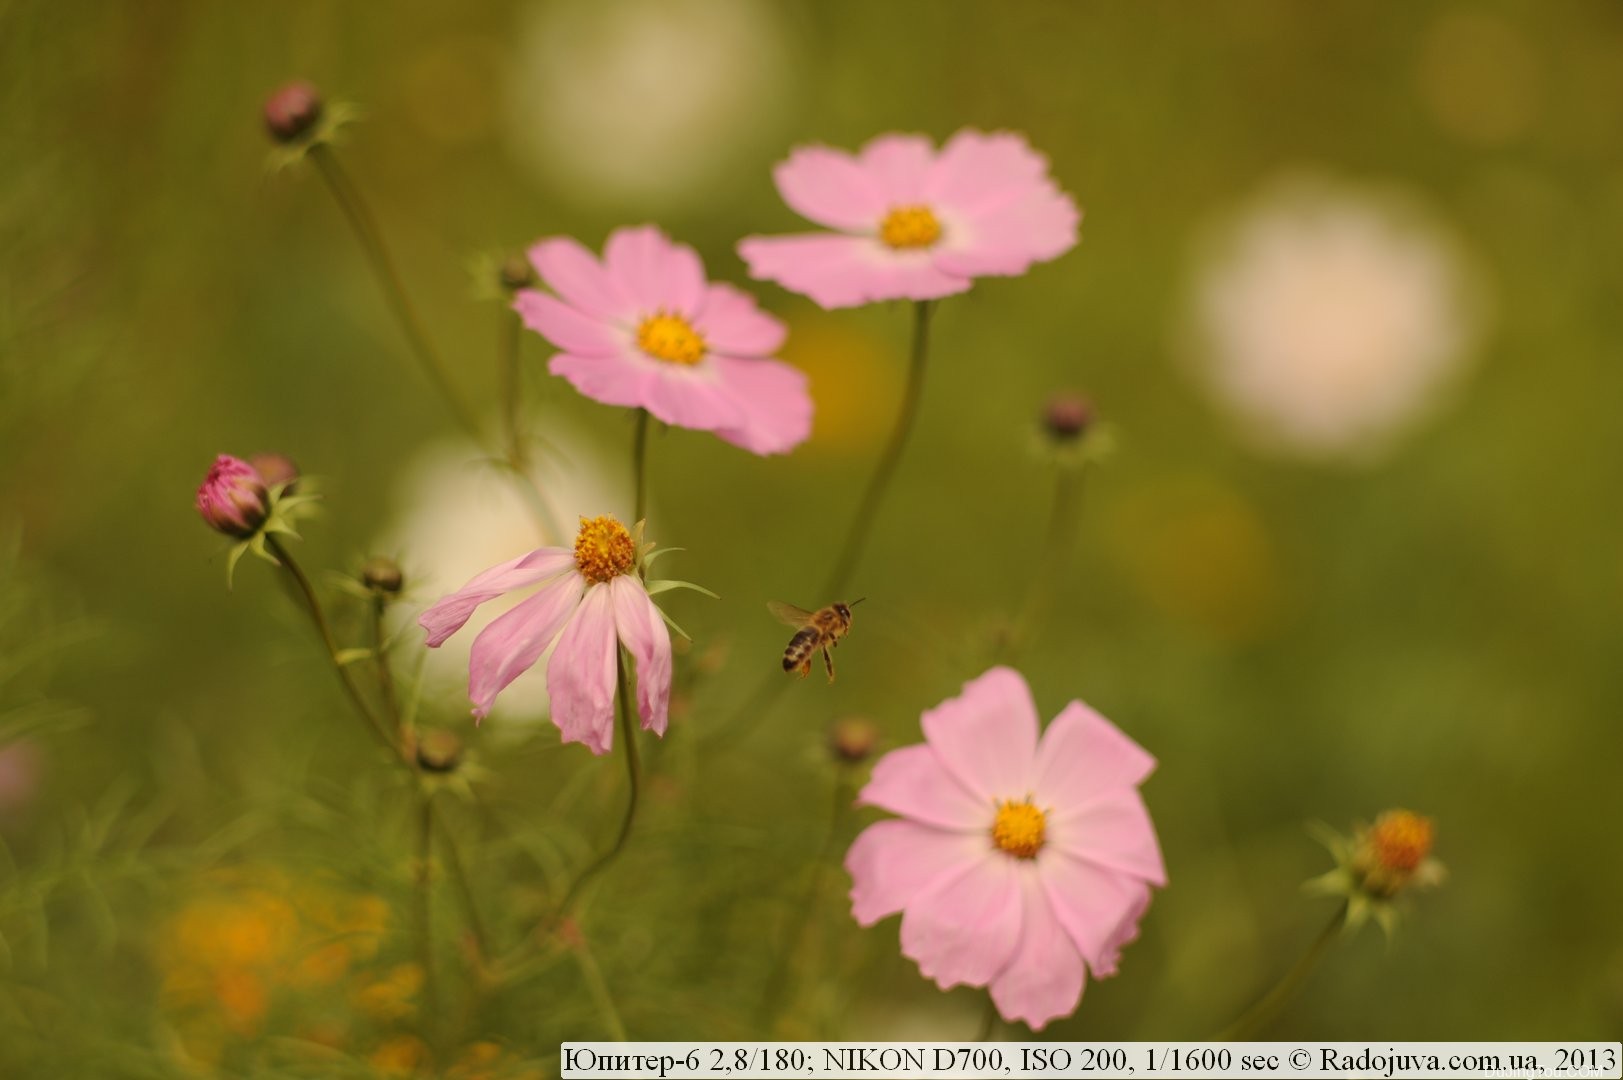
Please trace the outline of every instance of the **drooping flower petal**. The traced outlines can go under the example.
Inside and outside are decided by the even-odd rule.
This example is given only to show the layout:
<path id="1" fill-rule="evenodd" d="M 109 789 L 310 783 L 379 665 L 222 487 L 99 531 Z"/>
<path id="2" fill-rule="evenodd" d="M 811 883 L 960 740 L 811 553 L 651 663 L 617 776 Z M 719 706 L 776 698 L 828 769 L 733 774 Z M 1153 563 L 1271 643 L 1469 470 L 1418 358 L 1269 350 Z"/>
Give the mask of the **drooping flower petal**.
<path id="1" fill-rule="evenodd" d="M 955 777 L 989 806 L 999 801 L 1021 797 L 1030 791 L 1037 743 L 1038 715 L 1026 681 L 1010 668 L 996 667 L 966 684 L 961 694 L 926 712 L 920 720 L 927 741 Z"/>
<path id="2" fill-rule="evenodd" d="M 582 742 L 595 754 L 608 754 L 613 742 L 615 697 L 617 685 L 616 664 L 617 639 L 610 590 L 599 586 L 587 590 L 584 598 L 558 640 L 547 669 L 547 685 L 552 707 L 552 718 L 565 742 Z"/>
<path id="3" fill-rule="evenodd" d="M 854 918 L 865 927 L 901 910 L 940 877 L 960 874 L 985 857 L 987 846 L 982 838 L 936 829 L 905 820 L 892 819 L 872 824 L 859 835 L 847 853 L 844 866 L 852 878 L 851 896 Z"/>
<path id="4" fill-rule="evenodd" d="M 660 613 L 640 580 L 632 573 L 617 578 L 607 586 L 611 596 L 617 634 L 635 661 L 639 715 L 645 728 L 663 737 L 666 730 L 672 674 L 672 648 L 669 632 Z"/>
<path id="5" fill-rule="evenodd" d="M 469 694 L 475 716 L 482 718 L 487 715 L 498 693 L 525 671 L 534 665 L 576 609 L 586 585 L 584 578 L 576 572 L 563 575 L 489 624 L 476 638 L 470 654 Z"/>
<path id="6" fill-rule="evenodd" d="M 505 593 L 534 584 L 562 572 L 572 564 L 573 556 L 568 550 L 560 548 L 543 548 L 498 565 L 477 575 L 461 588 L 438 601 L 419 616 L 418 622 L 427 632 L 427 646 L 437 647 L 464 625 L 478 606 Z"/>
<path id="7" fill-rule="evenodd" d="M 1023 907 L 1022 928 L 1019 943 L 1012 959 L 990 984 L 991 997 L 1000 1014 L 1007 1020 L 1026 1022 L 1035 1031 L 1040 1031 L 1049 1020 L 1071 1014 L 1080 1002 L 1085 980 L 1084 961 L 1076 945 L 1057 920 L 1036 868 L 1027 867 L 1019 874 Z"/>

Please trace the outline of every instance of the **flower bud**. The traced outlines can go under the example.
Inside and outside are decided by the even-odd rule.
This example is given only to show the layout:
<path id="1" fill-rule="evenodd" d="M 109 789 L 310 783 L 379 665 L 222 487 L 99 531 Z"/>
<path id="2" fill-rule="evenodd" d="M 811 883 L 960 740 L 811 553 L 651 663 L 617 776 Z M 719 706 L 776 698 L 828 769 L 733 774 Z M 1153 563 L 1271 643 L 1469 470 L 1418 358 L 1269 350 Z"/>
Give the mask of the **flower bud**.
<path id="1" fill-rule="evenodd" d="M 284 144 L 296 142 L 308 134 L 321 119 L 323 107 L 319 92 L 309 82 L 295 81 L 278 89 L 266 100 L 263 111 L 266 127 L 273 139 Z"/>
<path id="2" fill-rule="evenodd" d="M 848 716 L 836 722 L 831 726 L 829 743 L 831 751 L 838 760 L 848 764 L 859 764 L 871 756 L 878 743 L 879 734 L 877 728 L 868 720 Z"/>
<path id="3" fill-rule="evenodd" d="M 1434 837 L 1434 827 L 1431 820 L 1406 810 L 1397 809 L 1383 812 L 1361 836 L 1353 860 L 1353 869 L 1364 889 L 1372 895 L 1386 897 L 1395 895 L 1405 887 L 1430 855 Z"/>
<path id="4" fill-rule="evenodd" d="M 393 595 L 399 593 L 403 586 L 403 577 L 401 569 L 395 561 L 386 557 L 375 557 L 368 560 L 363 566 L 361 572 L 362 581 L 368 588 L 377 592 Z"/>
<path id="5" fill-rule="evenodd" d="M 501 287 L 506 291 L 513 292 L 533 285 L 535 281 L 535 272 L 528 259 L 520 254 L 511 254 L 502 260 L 498 270 Z"/>
<path id="6" fill-rule="evenodd" d="M 1056 442 L 1073 442 L 1081 438 L 1093 424 L 1095 415 L 1092 403 L 1085 397 L 1072 393 L 1060 393 L 1052 396 L 1044 409 L 1041 418 L 1043 430 Z"/>
<path id="7" fill-rule="evenodd" d="M 418 742 L 416 753 L 416 760 L 419 767 L 428 772 L 443 774 L 455 771 L 461 763 L 463 755 L 463 745 L 461 739 L 451 731 L 436 729 L 424 733 Z"/>
<path id="8" fill-rule="evenodd" d="M 283 485 L 283 493 L 292 493 L 300 474 L 297 465 L 287 456 L 279 453 L 270 452 L 252 455 L 247 463 L 257 471 L 268 488 Z"/>
<path id="9" fill-rule="evenodd" d="M 218 455 L 196 496 L 196 508 L 207 524 L 221 533 L 238 538 L 246 538 L 256 533 L 268 516 L 268 492 L 262 476 L 247 462 L 229 455 Z"/>

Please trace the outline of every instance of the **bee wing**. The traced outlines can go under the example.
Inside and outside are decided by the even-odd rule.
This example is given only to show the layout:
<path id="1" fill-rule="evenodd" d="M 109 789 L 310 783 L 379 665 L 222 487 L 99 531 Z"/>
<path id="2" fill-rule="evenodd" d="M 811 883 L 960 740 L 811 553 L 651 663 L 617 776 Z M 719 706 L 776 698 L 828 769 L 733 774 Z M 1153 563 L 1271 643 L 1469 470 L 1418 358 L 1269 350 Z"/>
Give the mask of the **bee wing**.
<path id="1" fill-rule="evenodd" d="M 813 620 L 813 613 L 793 605 L 777 601 L 770 601 L 767 605 L 769 612 L 777 619 L 787 625 L 798 629 L 807 625 Z"/>

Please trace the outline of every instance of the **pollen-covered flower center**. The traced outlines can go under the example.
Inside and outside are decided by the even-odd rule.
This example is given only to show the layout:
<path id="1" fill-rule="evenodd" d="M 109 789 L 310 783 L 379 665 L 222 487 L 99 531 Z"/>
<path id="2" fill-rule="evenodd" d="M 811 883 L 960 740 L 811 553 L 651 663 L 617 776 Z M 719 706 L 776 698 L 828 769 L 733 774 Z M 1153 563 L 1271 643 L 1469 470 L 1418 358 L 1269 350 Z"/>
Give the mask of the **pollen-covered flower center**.
<path id="1" fill-rule="evenodd" d="M 681 316 L 660 311 L 643 320 L 637 329 L 637 345 L 648 356 L 667 362 L 688 365 L 698 364 L 705 354 L 705 339 Z"/>
<path id="2" fill-rule="evenodd" d="M 939 221 L 928 207 L 919 205 L 897 207 L 891 210 L 880 225 L 879 234 L 884 243 L 894 249 L 903 249 L 929 247 L 939 239 L 942 229 Z"/>
<path id="3" fill-rule="evenodd" d="M 1378 864 L 1383 869 L 1395 871 L 1411 871 L 1417 868 L 1430 852 L 1433 844 L 1433 825 L 1430 820 L 1406 810 L 1393 810 L 1380 815 L 1368 835 L 1368 841 Z"/>
<path id="4" fill-rule="evenodd" d="M 576 566 L 589 583 L 600 584 L 630 571 L 635 563 L 635 548 L 629 532 L 614 517 L 605 515 L 590 519 L 582 518 L 574 549 Z"/>
<path id="5" fill-rule="evenodd" d="M 1029 859 L 1036 856 L 1044 844 L 1046 817 L 1043 811 L 1032 805 L 1029 799 L 1018 801 L 999 801 L 992 831 L 992 839 L 996 847 L 1015 857 Z"/>

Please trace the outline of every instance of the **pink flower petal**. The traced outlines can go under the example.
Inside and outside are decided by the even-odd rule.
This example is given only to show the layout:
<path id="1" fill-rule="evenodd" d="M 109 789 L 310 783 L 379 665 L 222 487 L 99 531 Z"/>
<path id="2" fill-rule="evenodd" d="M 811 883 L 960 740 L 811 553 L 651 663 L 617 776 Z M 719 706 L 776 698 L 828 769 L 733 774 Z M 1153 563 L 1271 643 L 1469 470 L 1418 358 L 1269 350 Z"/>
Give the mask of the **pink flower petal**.
<path id="1" fill-rule="evenodd" d="M 892 751 L 878 760 L 873 767 L 871 778 L 858 797 L 859 804 L 874 806 L 935 827 L 952 830 L 973 831 L 985 836 L 995 817 L 995 805 L 976 798 L 946 768 L 930 744 L 916 744 Z"/>
<path id="2" fill-rule="evenodd" d="M 547 684 L 553 720 L 565 742 L 582 742 L 595 754 L 608 754 L 613 742 L 616 677 L 617 638 L 609 590 L 601 586 L 591 586 L 560 637 L 547 666 Z"/>
<path id="3" fill-rule="evenodd" d="M 781 347 L 787 335 L 786 327 L 782 321 L 760 310 L 752 296 L 729 285 L 713 284 L 707 288 L 702 306 L 695 318 L 694 327 L 704 339 L 710 351 L 740 356 L 770 356 Z"/>
<path id="4" fill-rule="evenodd" d="M 901 924 L 900 939 L 903 954 L 917 962 L 921 973 L 945 990 L 961 983 L 983 987 L 1009 964 L 1018 944 L 1022 920 L 1022 899 L 1015 861 L 989 847 L 985 855 L 963 873 L 938 879 L 907 904 Z"/>
<path id="5" fill-rule="evenodd" d="M 885 820 L 869 826 L 854 841 L 847 854 L 844 865 L 852 879 L 852 915 L 858 923 L 866 927 L 901 910 L 939 878 L 959 875 L 987 856 L 986 840 L 959 832 L 949 832 L 903 820 Z"/>
<path id="6" fill-rule="evenodd" d="M 1080 808 L 1054 812 L 1049 816 L 1047 841 L 1069 855 L 1115 872 L 1133 876 L 1157 886 L 1166 885 L 1166 873 L 1154 826 L 1142 798 L 1135 788 L 1114 790 L 1086 801 Z"/>
<path id="7" fill-rule="evenodd" d="M 602 404 L 636 408 L 645 406 L 649 396 L 647 388 L 655 377 L 651 361 L 639 362 L 623 357 L 583 356 L 560 353 L 549 359 L 548 370 L 554 375 L 565 378 L 583 395 Z"/>
<path id="8" fill-rule="evenodd" d="M 636 308 L 630 298 L 624 295 L 595 255 L 571 238 L 557 237 L 539 241 L 528 250 L 529 259 L 543 282 L 571 306 L 597 319 L 615 322 L 628 322 L 636 316 Z"/>
<path id="9" fill-rule="evenodd" d="M 1057 919 L 1035 869 L 1025 868 L 1021 875 L 1023 918 L 1019 944 L 1011 961 L 991 983 L 990 994 L 1000 1014 L 1008 1021 L 1024 1021 L 1033 1031 L 1040 1031 L 1048 1021 L 1074 1013 L 1081 999 L 1085 978 L 1084 962 L 1077 948 Z"/>
<path id="10" fill-rule="evenodd" d="M 699 365 L 691 366 L 646 361 L 653 372 L 644 385 L 642 404 L 658 419 L 672 425 L 708 431 L 740 427 L 748 423 L 746 408 L 729 389 L 714 356 Z"/>
<path id="11" fill-rule="evenodd" d="M 820 146 L 808 146 L 795 149 L 789 158 L 774 169 L 774 180 L 785 202 L 800 215 L 818 224 L 848 231 L 871 232 L 888 211 L 885 197 L 869 172 L 850 155 L 842 151 Z"/>
<path id="12" fill-rule="evenodd" d="M 481 631 L 475 640 L 470 655 L 469 693 L 475 717 L 487 716 L 499 692 L 525 671 L 532 667 L 557 635 L 578 605 L 585 586 L 585 579 L 576 572 L 562 576 L 493 621 Z"/>
<path id="13" fill-rule="evenodd" d="M 1047 159 L 1032 148 L 1022 135 L 1011 132 L 987 133 L 966 129 L 954 135 L 943 147 L 932 168 L 922 193 L 925 203 L 934 207 L 963 212 L 995 208 L 1049 186 Z"/>
<path id="14" fill-rule="evenodd" d="M 639 714 L 645 728 L 663 737 L 667 726 L 672 674 L 672 647 L 669 632 L 657 608 L 640 580 L 633 573 L 618 577 L 609 583 L 617 634 L 635 661 Z"/>
<path id="15" fill-rule="evenodd" d="M 629 342 L 629 332 L 581 312 L 553 296 L 534 289 L 525 289 L 516 294 L 512 305 L 526 327 L 540 334 L 560 350 L 591 357 L 612 356 L 624 350 Z"/>
<path id="16" fill-rule="evenodd" d="M 1147 903 L 1148 886 L 1144 882 L 1072 858 L 1062 852 L 1045 850 L 1039 861 L 1041 880 L 1054 914 L 1096 974 L 1113 972 L 1126 929 L 1124 923 L 1141 915 Z"/>
<path id="17" fill-rule="evenodd" d="M 1038 716 L 1028 685 L 1018 673 L 1008 667 L 996 667 L 966 684 L 961 694 L 922 714 L 921 723 L 926 739 L 948 769 L 974 795 L 988 805 L 1005 800 L 1022 798 L 1031 793 L 1037 741 Z"/>
<path id="18" fill-rule="evenodd" d="M 759 455 L 786 453 L 808 438 L 812 428 L 813 405 L 805 374 L 782 361 L 711 355 L 708 363 L 714 368 L 719 391 L 735 403 L 740 415 L 740 421 L 717 426 L 714 431 L 722 439 Z"/>
<path id="19" fill-rule="evenodd" d="M 605 248 L 605 263 L 609 274 L 620 290 L 637 306 L 640 316 L 645 317 L 659 311 L 690 316 L 697 311 L 703 298 L 706 283 L 701 261 L 691 247 L 673 243 L 653 225 L 619 229 L 610 235 Z"/>
<path id="20" fill-rule="evenodd" d="M 1098 957 L 1092 964 L 1093 973 L 1098 979 L 1116 975 L 1122 949 L 1138 938 L 1140 923 L 1149 906 L 1152 894 L 1147 886 L 1139 891 L 1137 902 L 1130 907 L 1113 933 L 1106 938 Z"/>
<path id="21" fill-rule="evenodd" d="M 1064 813 L 1108 792 L 1135 787 L 1144 781 L 1155 768 L 1156 760 L 1103 716 L 1080 701 L 1072 701 L 1048 726 L 1038 751 L 1034 790 L 1037 804 Z"/>
<path id="22" fill-rule="evenodd" d="M 477 575 L 458 590 L 442 598 L 420 615 L 417 622 L 427 631 L 427 646 L 436 648 L 463 626 L 479 605 L 515 589 L 526 587 L 561 572 L 574 561 L 572 552 L 561 548 L 542 548 L 489 569 Z"/>
<path id="23" fill-rule="evenodd" d="M 941 246 L 931 251 L 934 264 L 945 273 L 975 276 L 992 275 L 1012 276 L 1024 273 L 1035 263 L 1054 259 L 1076 245 L 1081 214 L 1072 200 L 1048 184 L 1042 189 L 988 212 L 950 217 Z"/>
<path id="24" fill-rule="evenodd" d="M 887 208 L 920 204 L 935 157 L 934 147 L 929 139 L 921 135 L 886 134 L 872 139 L 862 149 L 859 159 L 864 170 L 872 179 Z"/>
<path id="25" fill-rule="evenodd" d="M 872 237 L 825 234 L 799 234 L 780 237 L 747 237 L 737 247 L 753 278 L 772 281 L 808 297 L 826 309 L 856 306 L 872 301 L 897 299 L 928 300 L 969 290 L 971 279 L 947 274 L 936 267 L 926 252 L 894 252 Z"/>

